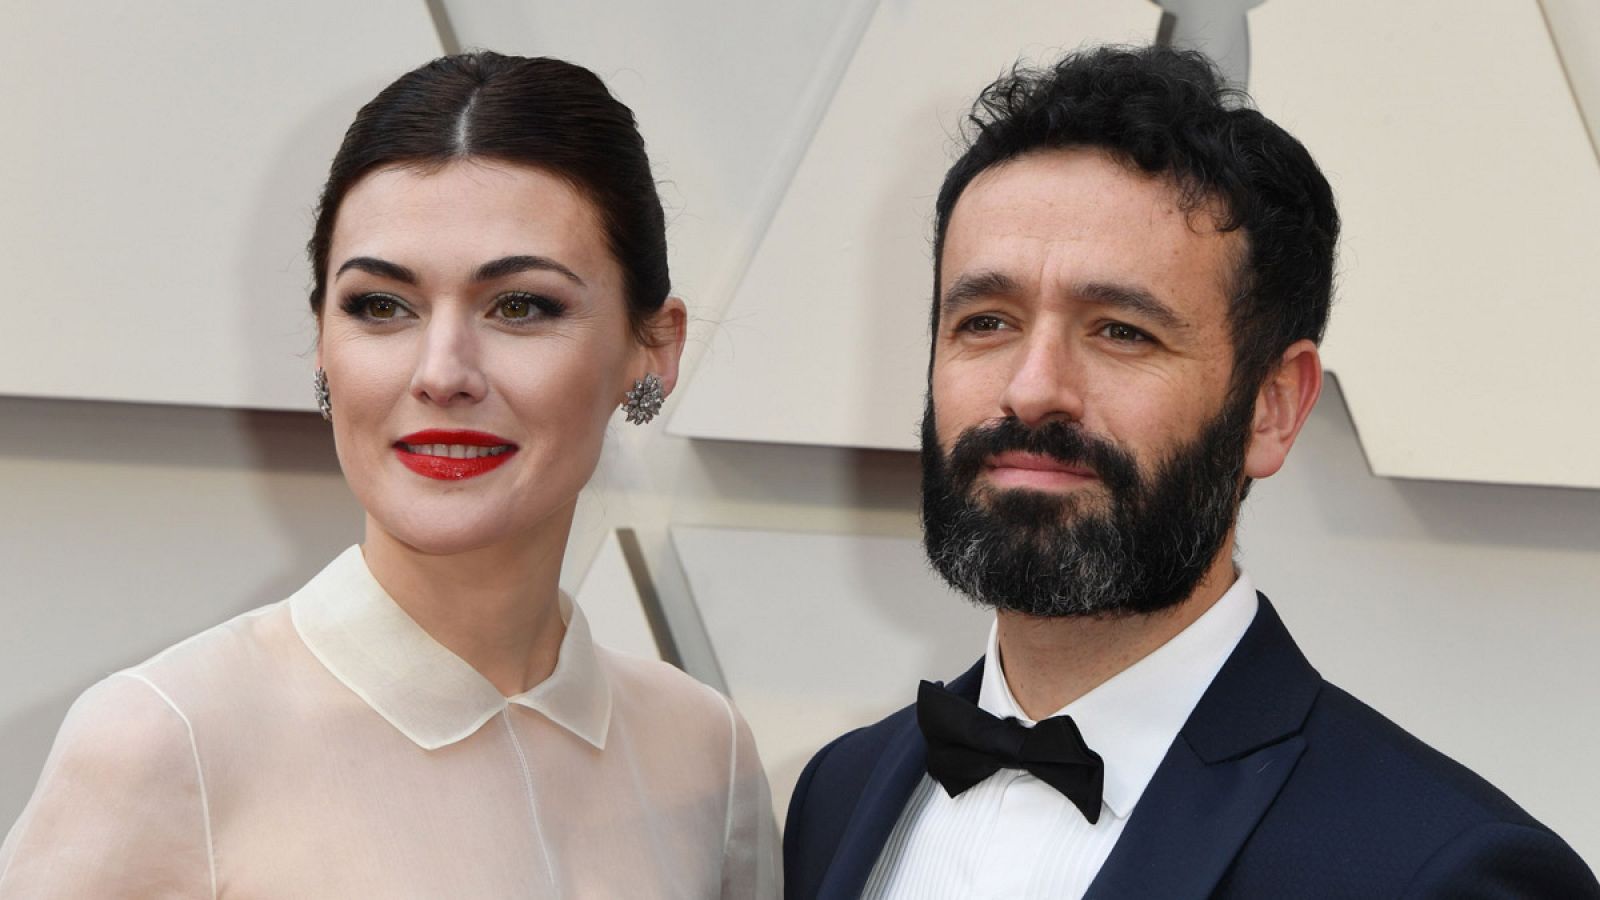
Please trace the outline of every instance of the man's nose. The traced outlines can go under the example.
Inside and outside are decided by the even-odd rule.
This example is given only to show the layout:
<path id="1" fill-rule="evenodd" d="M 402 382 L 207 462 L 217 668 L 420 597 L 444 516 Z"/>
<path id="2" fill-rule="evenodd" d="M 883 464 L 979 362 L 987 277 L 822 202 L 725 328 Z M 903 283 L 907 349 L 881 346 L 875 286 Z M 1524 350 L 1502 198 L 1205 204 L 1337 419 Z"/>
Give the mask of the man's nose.
<path id="1" fill-rule="evenodd" d="M 412 395 L 428 404 L 445 407 L 481 402 L 486 392 L 488 382 L 481 368 L 480 340 L 471 324 L 451 316 L 440 316 L 429 320 L 425 327 L 410 387 Z"/>
<path id="2" fill-rule="evenodd" d="M 1077 421 L 1083 417 L 1081 349 L 1075 348 L 1065 336 L 1038 330 L 1027 335 L 1013 358 L 1013 367 L 1001 398 L 1002 411 L 1032 429 L 1052 420 Z"/>

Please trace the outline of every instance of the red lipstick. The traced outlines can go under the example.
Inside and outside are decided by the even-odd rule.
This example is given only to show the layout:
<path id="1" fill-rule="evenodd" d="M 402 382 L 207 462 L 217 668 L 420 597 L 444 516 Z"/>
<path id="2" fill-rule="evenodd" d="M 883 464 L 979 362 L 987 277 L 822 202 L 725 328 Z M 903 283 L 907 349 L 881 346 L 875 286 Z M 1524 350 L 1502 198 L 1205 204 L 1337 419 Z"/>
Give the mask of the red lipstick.
<path id="1" fill-rule="evenodd" d="M 394 443 L 393 448 L 400 462 L 417 474 L 440 480 L 462 480 L 485 474 L 504 464 L 519 449 L 513 442 L 492 434 L 468 430 L 425 429 L 405 436 Z"/>

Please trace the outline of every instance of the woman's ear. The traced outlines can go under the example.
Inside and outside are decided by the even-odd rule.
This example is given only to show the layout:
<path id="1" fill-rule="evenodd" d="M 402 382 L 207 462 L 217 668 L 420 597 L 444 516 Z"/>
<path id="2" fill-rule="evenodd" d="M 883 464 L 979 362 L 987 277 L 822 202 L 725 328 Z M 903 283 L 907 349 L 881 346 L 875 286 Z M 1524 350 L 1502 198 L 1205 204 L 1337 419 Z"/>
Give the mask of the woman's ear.
<path id="1" fill-rule="evenodd" d="M 1257 392 L 1245 462 L 1245 475 L 1250 478 L 1264 478 L 1276 473 L 1282 466 L 1300 431 L 1321 393 L 1323 372 L 1317 347 L 1311 340 L 1299 340 L 1286 350 Z"/>
<path id="2" fill-rule="evenodd" d="M 680 298 L 673 296 L 667 298 L 662 307 L 653 314 L 647 324 L 646 337 L 648 342 L 644 348 L 646 371 L 656 374 L 661 380 L 664 394 L 670 395 L 677 383 L 682 353 L 686 342 L 687 316 L 686 306 Z"/>

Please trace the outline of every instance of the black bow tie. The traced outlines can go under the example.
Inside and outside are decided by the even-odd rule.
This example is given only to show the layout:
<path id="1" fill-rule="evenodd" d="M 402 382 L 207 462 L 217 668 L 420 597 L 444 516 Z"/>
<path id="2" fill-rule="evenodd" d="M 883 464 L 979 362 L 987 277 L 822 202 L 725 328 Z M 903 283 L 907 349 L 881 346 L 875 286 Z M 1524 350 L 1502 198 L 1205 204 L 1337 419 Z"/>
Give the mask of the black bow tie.
<path id="1" fill-rule="evenodd" d="M 918 691 L 917 718 L 927 744 L 927 770 L 953 798 L 1003 768 L 1016 768 L 1028 771 L 1066 796 L 1091 824 L 1097 822 L 1102 805 L 1103 763 L 1100 756 L 1086 746 L 1075 723 L 1067 716 L 1050 717 L 1029 729 L 1014 718 L 999 719 L 941 686 L 923 680 Z"/>

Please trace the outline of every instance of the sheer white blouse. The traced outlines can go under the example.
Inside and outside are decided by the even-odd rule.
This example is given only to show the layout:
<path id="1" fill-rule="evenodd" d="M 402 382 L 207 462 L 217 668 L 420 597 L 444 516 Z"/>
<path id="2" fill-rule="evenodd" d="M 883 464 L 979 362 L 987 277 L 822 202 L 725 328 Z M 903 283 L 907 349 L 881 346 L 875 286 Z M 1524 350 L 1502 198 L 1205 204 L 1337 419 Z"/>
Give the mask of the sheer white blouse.
<path id="1" fill-rule="evenodd" d="M 567 629 L 553 675 L 525 694 L 509 698 L 415 624 L 382 590 L 353 546 L 292 597 L 217 626 L 89 689 L 70 709 L 31 801 L 0 849 L 0 898 L 26 897 L 777 898 L 781 892 L 778 842 L 768 786 L 748 729 L 724 697 L 665 664 L 595 646 L 581 611 L 563 597 Z"/>

